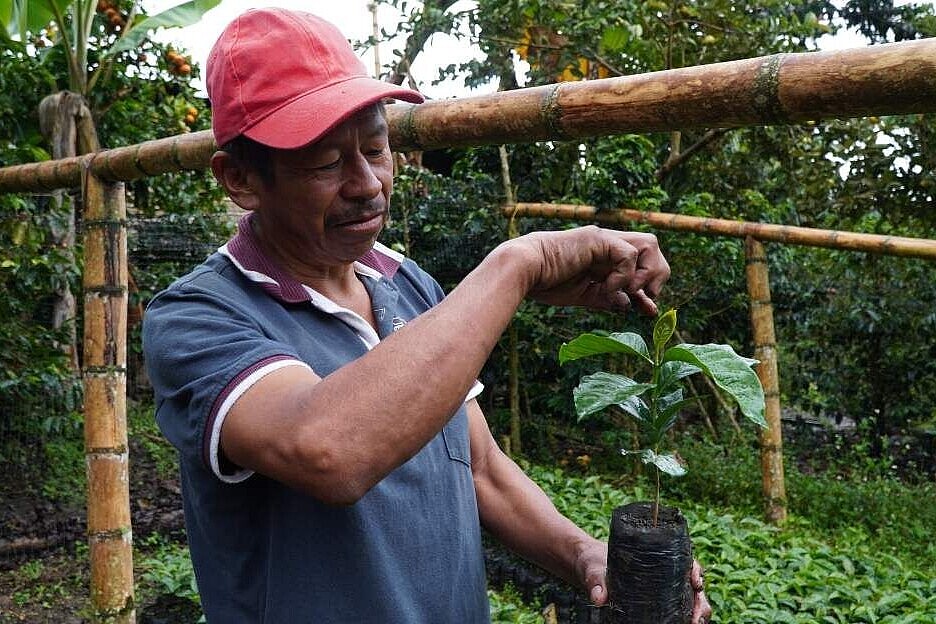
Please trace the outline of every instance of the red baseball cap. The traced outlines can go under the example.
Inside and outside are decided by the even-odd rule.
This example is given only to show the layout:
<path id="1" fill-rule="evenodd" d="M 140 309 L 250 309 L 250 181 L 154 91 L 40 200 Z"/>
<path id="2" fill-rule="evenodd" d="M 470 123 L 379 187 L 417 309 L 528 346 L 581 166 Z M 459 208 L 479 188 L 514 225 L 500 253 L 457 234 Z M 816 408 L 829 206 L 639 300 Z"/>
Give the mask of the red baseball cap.
<path id="1" fill-rule="evenodd" d="M 217 146 L 221 146 L 241 134 L 270 147 L 293 150 L 314 141 L 357 111 L 389 97 L 419 104 L 424 98 L 417 92 L 368 76 L 363 62 L 357 57 L 348 41 L 334 25 L 312 14 L 278 8 L 250 9 L 227 26 L 212 49 L 207 60 L 207 89 L 212 111 L 212 127 Z"/>

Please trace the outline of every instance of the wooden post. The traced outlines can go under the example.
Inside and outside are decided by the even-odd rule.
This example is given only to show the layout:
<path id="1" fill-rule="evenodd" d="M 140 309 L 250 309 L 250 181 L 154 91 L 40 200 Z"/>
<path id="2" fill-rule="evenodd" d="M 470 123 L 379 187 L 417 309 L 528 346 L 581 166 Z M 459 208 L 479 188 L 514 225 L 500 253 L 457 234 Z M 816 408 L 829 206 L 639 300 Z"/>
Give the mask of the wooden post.
<path id="1" fill-rule="evenodd" d="M 84 381 L 85 447 L 88 484 L 87 516 L 91 577 L 91 604 L 93 621 L 99 624 L 132 624 L 136 621 L 133 586 L 132 541 L 129 494 L 128 446 L 126 412 L 126 323 L 128 282 L 126 205 L 123 183 L 104 183 L 91 174 L 84 178 L 84 345 L 83 377 Z"/>
<path id="2" fill-rule="evenodd" d="M 511 322 L 508 331 L 509 350 L 508 357 L 508 372 L 511 452 L 519 454 L 522 449 L 522 426 L 520 413 L 519 371 L 518 334 L 515 322 Z M 499 149 L 502 177 L 506 204 L 514 204 L 514 195 L 510 177 L 508 156 L 505 146 L 501 145 Z M 515 218 L 511 215 L 508 222 L 508 238 L 514 238 L 518 236 Z"/>
<path id="3" fill-rule="evenodd" d="M 757 373 L 764 388 L 766 404 L 765 415 L 768 427 L 761 432 L 761 460 L 766 520 L 771 523 L 779 524 L 785 521 L 787 516 L 782 447 L 782 438 L 779 395 L 779 380 L 772 308 L 765 249 L 763 243 L 748 236 L 745 240 L 746 272 L 747 284 L 750 301 L 750 313 L 754 342 L 754 357 L 761 361 L 757 368 Z"/>

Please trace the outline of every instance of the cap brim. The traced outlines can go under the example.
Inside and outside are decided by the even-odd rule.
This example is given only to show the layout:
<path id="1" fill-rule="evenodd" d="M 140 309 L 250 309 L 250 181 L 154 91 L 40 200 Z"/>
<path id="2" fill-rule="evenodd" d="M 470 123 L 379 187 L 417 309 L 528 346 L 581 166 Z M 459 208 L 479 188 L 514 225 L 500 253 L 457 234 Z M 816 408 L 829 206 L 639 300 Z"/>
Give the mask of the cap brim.
<path id="1" fill-rule="evenodd" d="M 304 95 L 278 109 L 243 132 L 247 137 L 270 147 L 282 149 L 295 149 L 316 141 L 337 125 L 361 109 L 385 99 L 396 99 L 414 103 L 421 103 L 425 100 L 418 92 L 365 76 L 360 76 L 315 91 Z"/>

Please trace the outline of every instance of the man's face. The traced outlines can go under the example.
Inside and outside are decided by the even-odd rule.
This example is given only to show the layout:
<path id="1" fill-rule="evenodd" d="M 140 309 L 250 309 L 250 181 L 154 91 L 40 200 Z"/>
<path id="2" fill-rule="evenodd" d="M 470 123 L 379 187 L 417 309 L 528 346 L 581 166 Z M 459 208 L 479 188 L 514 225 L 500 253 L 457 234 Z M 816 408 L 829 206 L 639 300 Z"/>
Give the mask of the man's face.
<path id="1" fill-rule="evenodd" d="M 371 248 L 388 217 L 390 195 L 392 188 L 393 167 L 385 118 L 377 105 L 358 112 L 314 143 L 295 150 L 273 150 L 274 183 L 258 191 L 259 205 L 256 211 L 260 237 L 265 243 L 274 247 L 280 256 L 290 264 L 327 267 L 351 263 Z"/>

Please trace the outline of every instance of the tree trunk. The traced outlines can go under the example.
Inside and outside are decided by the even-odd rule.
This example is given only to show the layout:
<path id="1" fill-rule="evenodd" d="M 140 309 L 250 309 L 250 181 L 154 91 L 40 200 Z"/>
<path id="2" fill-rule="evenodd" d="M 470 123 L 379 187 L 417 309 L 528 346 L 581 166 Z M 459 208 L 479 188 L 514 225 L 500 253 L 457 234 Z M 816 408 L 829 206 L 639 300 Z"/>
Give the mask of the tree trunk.
<path id="1" fill-rule="evenodd" d="M 51 146 L 52 155 L 55 160 L 99 150 L 99 144 L 89 109 L 80 95 L 65 90 L 43 98 L 39 106 L 40 129 Z M 54 329 L 66 328 L 68 338 L 61 346 L 67 357 L 71 370 L 77 372 L 79 368 L 76 326 L 75 322 L 77 309 L 76 300 L 67 281 L 63 281 L 54 293 L 52 316 L 52 325 Z M 59 189 L 52 192 L 52 210 L 57 213 L 67 212 L 62 225 L 54 224 L 50 233 L 52 245 L 60 249 L 74 263 L 76 228 L 74 200 L 67 190 Z"/>

